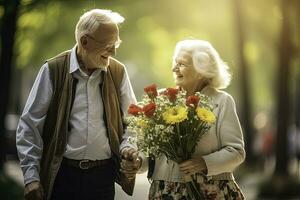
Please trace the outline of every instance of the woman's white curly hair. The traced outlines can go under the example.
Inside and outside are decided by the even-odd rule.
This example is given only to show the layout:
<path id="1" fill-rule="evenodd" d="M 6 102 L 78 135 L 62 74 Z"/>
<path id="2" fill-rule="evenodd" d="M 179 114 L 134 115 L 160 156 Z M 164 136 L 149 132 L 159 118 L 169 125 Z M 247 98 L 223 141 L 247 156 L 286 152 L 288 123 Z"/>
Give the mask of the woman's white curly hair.
<path id="1" fill-rule="evenodd" d="M 196 71 L 208 80 L 210 85 L 211 86 L 217 89 L 223 89 L 227 87 L 230 83 L 231 79 L 231 75 L 228 70 L 230 69 L 227 64 L 223 62 L 218 53 L 214 48 L 209 42 L 203 40 L 191 39 L 179 41 L 176 45 L 173 59 L 173 63 L 176 56 L 181 50 L 185 50 L 190 53 L 193 61 L 193 65 Z"/>

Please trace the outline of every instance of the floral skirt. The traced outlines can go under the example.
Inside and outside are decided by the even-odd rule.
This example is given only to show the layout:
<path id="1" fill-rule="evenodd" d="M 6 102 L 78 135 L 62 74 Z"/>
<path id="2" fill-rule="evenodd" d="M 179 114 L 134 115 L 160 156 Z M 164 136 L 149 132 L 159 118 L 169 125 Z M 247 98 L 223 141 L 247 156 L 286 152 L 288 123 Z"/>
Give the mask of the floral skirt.
<path id="1" fill-rule="evenodd" d="M 202 176 L 198 176 L 198 187 L 200 187 L 202 192 L 204 195 L 206 200 L 243 200 L 245 199 L 243 194 L 238 186 L 235 181 L 231 180 L 211 180 L 213 179 L 208 180 L 207 178 Z M 153 181 L 150 188 L 149 195 L 149 200 L 187 200 L 187 193 L 186 188 L 184 183 L 172 182 L 164 181 L 158 180 L 160 181 Z"/>

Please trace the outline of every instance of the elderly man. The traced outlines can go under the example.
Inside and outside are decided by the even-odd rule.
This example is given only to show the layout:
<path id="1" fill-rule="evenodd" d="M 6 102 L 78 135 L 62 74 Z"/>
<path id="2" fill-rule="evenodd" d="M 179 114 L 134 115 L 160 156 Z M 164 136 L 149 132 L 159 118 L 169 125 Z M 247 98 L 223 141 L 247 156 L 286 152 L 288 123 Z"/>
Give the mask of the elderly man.
<path id="1" fill-rule="evenodd" d="M 124 152 L 124 157 L 135 165 L 140 165 L 136 155 L 136 150 L 130 147 L 127 143 L 123 118 L 129 104 L 137 102 L 134 94 L 124 65 L 113 58 L 120 43 L 118 24 L 123 22 L 124 18 L 117 13 L 108 10 L 94 9 L 83 14 L 78 21 L 75 32 L 76 44 L 71 50 L 64 52 L 46 61 L 41 68 L 33 86 L 18 125 L 16 139 L 19 158 L 24 177 L 25 187 L 25 199 L 103 199 L 107 200 L 114 199 L 114 182 L 117 181 L 127 193 L 131 195 L 133 191 L 134 177 L 127 178 L 119 172 L 120 164 L 120 148 Z"/>

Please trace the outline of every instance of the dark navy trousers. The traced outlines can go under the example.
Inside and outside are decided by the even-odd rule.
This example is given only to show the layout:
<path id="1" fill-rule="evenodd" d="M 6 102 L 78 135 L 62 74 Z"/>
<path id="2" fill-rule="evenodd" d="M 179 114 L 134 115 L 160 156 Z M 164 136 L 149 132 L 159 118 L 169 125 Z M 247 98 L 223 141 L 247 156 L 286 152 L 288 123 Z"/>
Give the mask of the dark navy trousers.
<path id="1" fill-rule="evenodd" d="M 113 163 L 103 166 L 96 167 L 89 169 L 82 169 L 62 164 L 57 175 L 52 192 L 51 200 L 113 200 L 115 195 L 115 189 L 114 185 L 115 179 L 115 171 L 114 167 Z"/>

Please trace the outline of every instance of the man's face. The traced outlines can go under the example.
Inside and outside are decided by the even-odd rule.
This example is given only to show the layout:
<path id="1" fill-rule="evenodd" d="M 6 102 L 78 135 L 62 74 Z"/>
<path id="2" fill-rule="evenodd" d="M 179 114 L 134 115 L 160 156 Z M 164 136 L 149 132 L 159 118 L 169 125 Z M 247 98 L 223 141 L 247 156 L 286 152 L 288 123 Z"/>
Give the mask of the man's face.
<path id="1" fill-rule="evenodd" d="M 101 24 L 95 31 L 94 33 L 84 35 L 85 39 L 87 43 L 85 47 L 85 49 L 87 54 L 86 59 L 85 61 L 88 68 L 100 68 L 107 67 L 109 64 L 109 57 L 115 55 L 116 51 L 116 49 L 120 44 L 121 40 L 119 38 L 119 30 L 116 24 Z"/>

